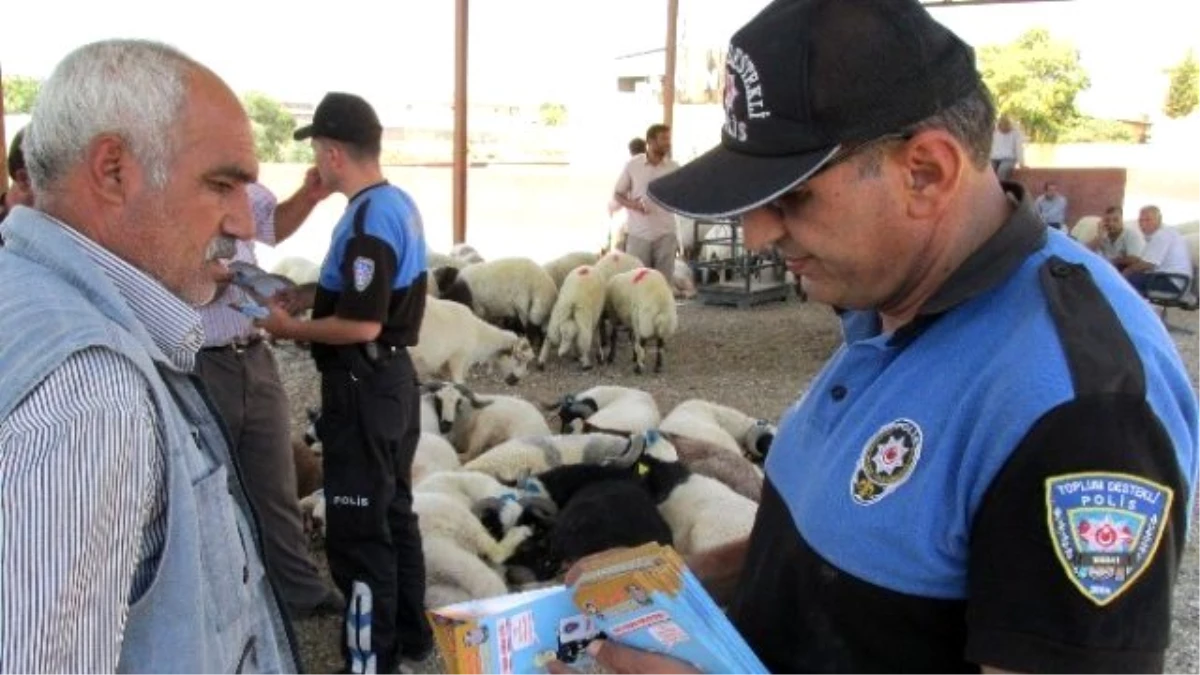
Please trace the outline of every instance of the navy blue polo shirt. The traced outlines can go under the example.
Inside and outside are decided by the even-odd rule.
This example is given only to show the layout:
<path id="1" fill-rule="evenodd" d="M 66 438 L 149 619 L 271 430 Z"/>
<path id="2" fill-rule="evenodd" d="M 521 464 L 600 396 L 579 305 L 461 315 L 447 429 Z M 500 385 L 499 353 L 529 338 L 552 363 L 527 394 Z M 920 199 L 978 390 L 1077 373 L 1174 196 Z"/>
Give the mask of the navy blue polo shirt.
<path id="1" fill-rule="evenodd" d="M 350 199 L 345 211 L 333 230 L 331 244 L 320 271 L 312 315 L 315 320 L 330 315 L 353 320 L 380 322 L 383 326 L 378 342 L 397 347 L 412 346 L 417 342 L 426 296 L 426 248 L 422 219 L 415 203 L 407 193 L 385 181 L 362 190 Z M 319 367 L 335 354 L 332 346 L 314 344 L 311 351 Z"/>
<path id="2" fill-rule="evenodd" d="M 1010 220 L 950 278 L 911 325 L 885 335 L 874 312 L 846 312 L 841 316 L 845 342 L 782 421 L 766 465 L 767 482 L 733 616 L 752 647 L 773 671 L 962 672 L 981 664 L 1022 671 L 1161 670 L 1169 633 L 1171 585 L 1183 548 L 1197 470 L 1197 401 L 1180 358 L 1162 323 L 1113 267 L 1056 230 L 1048 232 L 1018 188 L 1020 202 Z"/>

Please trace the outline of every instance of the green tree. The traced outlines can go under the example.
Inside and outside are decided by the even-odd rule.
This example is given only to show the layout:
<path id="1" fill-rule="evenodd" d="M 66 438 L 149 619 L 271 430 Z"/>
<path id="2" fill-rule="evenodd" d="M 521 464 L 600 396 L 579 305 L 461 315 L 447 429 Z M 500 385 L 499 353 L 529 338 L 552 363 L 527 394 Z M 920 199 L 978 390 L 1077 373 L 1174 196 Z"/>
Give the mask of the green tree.
<path id="1" fill-rule="evenodd" d="M 983 46 L 978 53 L 979 67 L 985 82 L 996 100 L 998 109 L 1018 122 L 1028 139 L 1035 142 L 1054 142 L 1061 133 L 1075 125 L 1080 116 L 1075 103 L 1078 93 L 1090 87 L 1090 79 L 1080 63 L 1078 51 L 1071 42 L 1054 39 L 1046 29 L 1036 28 L 1028 31 L 1009 44 Z"/>
<path id="2" fill-rule="evenodd" d="M 33 77 L 19 76 L 5 76 L 2 81 L 4 108 L 6 114 L 30 114 L 39 91 L 41 82 Z"/>
<path id="3" fill-rule="evenodd" d="M 542 104 L 539 109 L 542 124 L 546 126 L 560 126 L 566 123 L 567 117 L 567 109 L 564 104 L 547 102 Z"/>
<path id="4" fill-rule="evenodd" d="M 252 123 L 255 138 L 256 154 L 261 162 L 280 162 L 285 161 L 296 125 L 295 120 L 278 101 L 260 92 L 250 92 L 243 95 L 242 102 Z"/>
<path id="5" fill-rule="evenodd" d="M 1193 52 L 1190 48 L 1181 62 L 1168 70 L 1170 81 L 1167 97 L 1164 107 L 1164 113 L 1170 118 L 1175 119 L 1187 116 L 1195 110 L 1200 102 L 1200 91 L 1198 91 L 1198 78 L 1200 78 L 1200 68 Z"/>
<path id="6" fill-rule="evenodd" d="M 1138 134 L 1127 124 L 1113 120 L 1105 120 L 1088 117 L 1081 117 L 1072 127 L 1063 131 L 1057 140 L 1062 143 L 1137 143 L 1139 139 Z"/>

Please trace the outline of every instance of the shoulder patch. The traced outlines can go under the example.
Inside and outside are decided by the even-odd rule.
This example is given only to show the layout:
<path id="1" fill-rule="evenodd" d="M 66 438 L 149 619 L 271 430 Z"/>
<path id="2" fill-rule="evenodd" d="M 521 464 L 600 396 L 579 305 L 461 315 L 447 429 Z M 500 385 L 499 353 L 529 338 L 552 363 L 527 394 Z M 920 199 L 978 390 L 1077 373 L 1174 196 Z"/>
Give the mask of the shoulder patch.
<path id="1" fill-rule="evenodd" d="M 920 458 L 923 441 L 922 430 L 916 422 L 902 418 L 884 425 L 865 445 L 850 484 L 850 493 L 856 503 L 863 506 L 874 504 L 895 490 L 908 479 Z"/>
<path id="2" fill-rule="evenodd" d="M 353 262 L 353 274 L 354 284 L 356 291 L 361 292 L 367 288 L 373 279 L 375 268 L 375 263 L 372 259 L 360 256 L 355 258 Z"/>
<path id="3" fill-rule="evenodd" d="M 1086 597 L 1098 606 L 1107 605 L 1128 589 L 1145 570 L 1158 549 L 1173 499 L 1173 489 L 1130 474 L 1094 472 L 1053 476 L 1045 480 L 1048 531 L 1056 555 L 1072 584 Z"/>

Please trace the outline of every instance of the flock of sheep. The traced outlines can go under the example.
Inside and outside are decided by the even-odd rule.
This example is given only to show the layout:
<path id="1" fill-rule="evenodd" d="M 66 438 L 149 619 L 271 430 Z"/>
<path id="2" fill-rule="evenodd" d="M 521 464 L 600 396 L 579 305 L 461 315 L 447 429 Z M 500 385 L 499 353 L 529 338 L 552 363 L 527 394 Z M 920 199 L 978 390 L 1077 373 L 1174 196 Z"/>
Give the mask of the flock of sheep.
<path id="1" fill-rule="evenodd" d="M 762 487 L 761 464 L 775 436 L 775 425 L 726 406 L 702 400 L 683 401 L 664 417 L 650 393 L 628 387 L 598 386 L 541 405 L 516 396 L 476 393 L 463 384 L 430 380 L 422 385 L 421 434 L 412 468 L 413 504 L 422 534 L 427 576 L 426 604 L 430 608 L 497 595 L 557 581 L 575 559 L 616 546 L 632 546 L 653 541 L 672 545 L 684 555 L 714 548 L 750 535 Z M 315 535 L 323 530 L 324 494 L 318 489 L 300 501 Z M 319 443 L 310 437 L 296 452 L 319 452 Z"/>
<path id="2" fill-rule="evenodd" d="M 465 384 L 472 371 L 488 371 L 515 385 L 533 364 L 542 369 L 553 351 L 561 358 L 574 356 L 584 370 L 613 359 L 620 329 L 630 333 L 637 373 L 647 369 L 646 346 L 656 347 L 654 370 L 663 368 L 663 345 L 679 328 L 675 298 L 695 295 L 691 272 L 684 262 L 671 281 L 626 253 L 570 253 L 544 265 L 519 257 L 484 262 L 470 246 L 457 246 L 450 256 L 429 253 L 429 296 L 418 343 L 409 350 L 421 381 L 421 433 L 412 468 L 413 492 L 426 561 L 428 607 L 501 594 L 557 580 L 575 559 L 601 550 L 656 541 L 673 545 L 685 556 L 749 536 L 762 488 L 761 464 L 776 433 L 773 423 L 713 402 L 689 399 L 663 416 L 653 396 L 639 389 L 607 385 L 565 394 L 553 403 L 536 403 L 517 396 L 477 393 Z M 310 433 L 294 443 L 302 509 L 315 537 L 324 531 L 324 494 L 320 487 L 320 442 Z M 317 278 L 312 265 L 286 258 L 273 271 L 303 283 Z"/>

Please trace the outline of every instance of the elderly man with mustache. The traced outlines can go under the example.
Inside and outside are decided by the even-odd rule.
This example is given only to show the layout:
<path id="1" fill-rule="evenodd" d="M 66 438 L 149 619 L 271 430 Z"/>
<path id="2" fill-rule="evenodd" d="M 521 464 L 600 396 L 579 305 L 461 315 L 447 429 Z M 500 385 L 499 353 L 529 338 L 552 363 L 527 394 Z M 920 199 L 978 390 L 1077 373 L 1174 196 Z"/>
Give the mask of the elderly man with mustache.
<path id="1" fill-rule="evenodd" d="M 0 252 L 0 373 L 0 658 L 0 672 L 296 672 L 300 667 L 288 636 L 287 619 L 263 570 L 259 527 L 215 412 L 191 371 L 204 336 L 196 306 L 214 298 L 222 238 L 248 239 L 254 232 L 246 189 L 258 172 L 250 123 L 235 93 L 209 69 L 168 45 L 138 40 L 111 40 L 81 46 L 66 57 L 43 85 L 26 135 L 25 152 L 37 208 L 17 207 L 2 224 L 6 246 Z"/>

